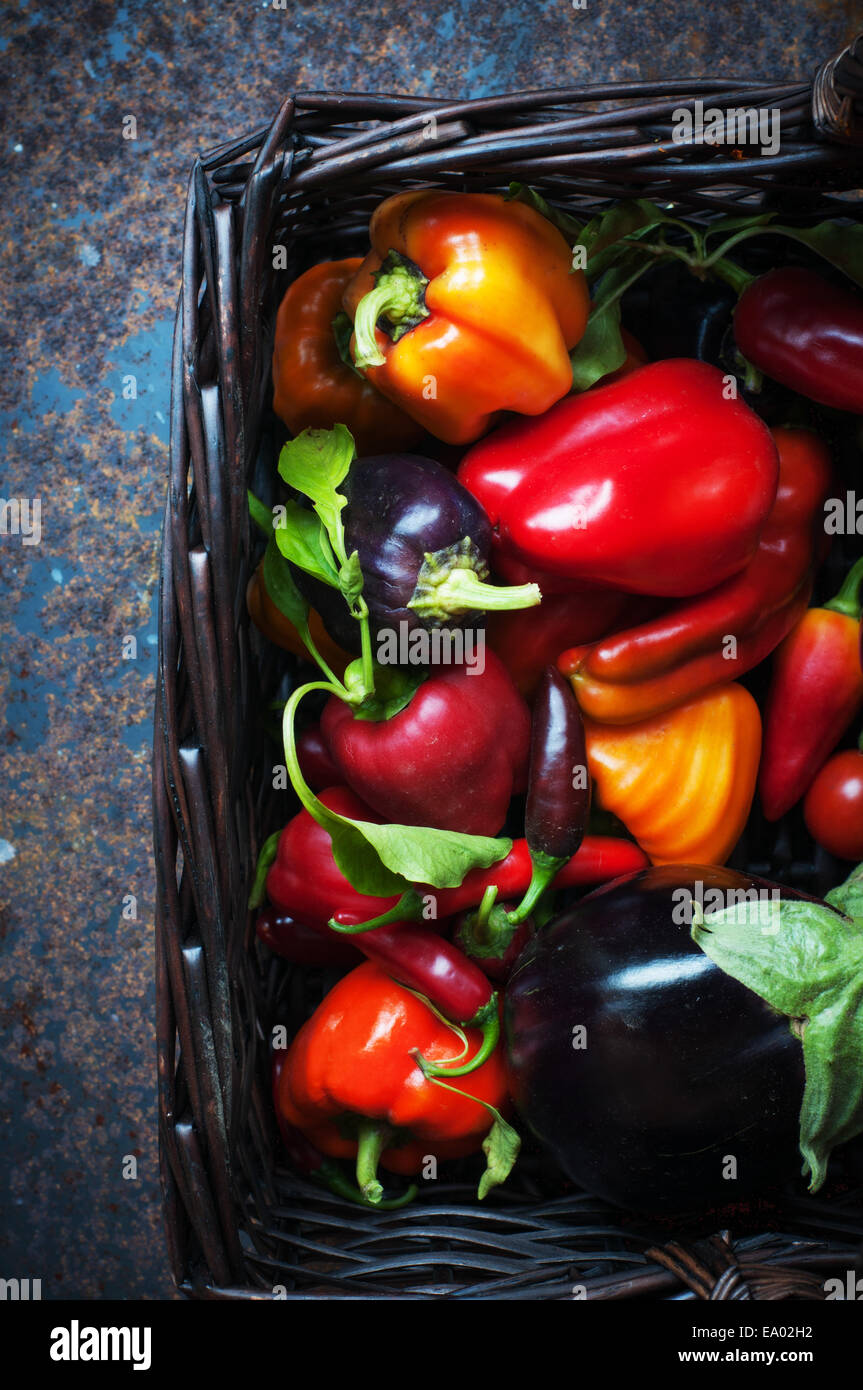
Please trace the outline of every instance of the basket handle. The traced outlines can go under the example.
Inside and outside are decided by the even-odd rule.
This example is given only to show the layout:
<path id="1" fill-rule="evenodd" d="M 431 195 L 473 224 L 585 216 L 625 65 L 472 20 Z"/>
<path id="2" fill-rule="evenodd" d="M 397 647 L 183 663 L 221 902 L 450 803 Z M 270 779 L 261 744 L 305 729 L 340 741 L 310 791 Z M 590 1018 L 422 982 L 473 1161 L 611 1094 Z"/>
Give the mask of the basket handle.
<path id="1" fill-rule="evenodd" d="M 835 142 L 853 145 L 863 145 L 863 32 L 819 68 L 814 79 L 812 98 L 812 116 L 815 127 L 819 134 Z"/>

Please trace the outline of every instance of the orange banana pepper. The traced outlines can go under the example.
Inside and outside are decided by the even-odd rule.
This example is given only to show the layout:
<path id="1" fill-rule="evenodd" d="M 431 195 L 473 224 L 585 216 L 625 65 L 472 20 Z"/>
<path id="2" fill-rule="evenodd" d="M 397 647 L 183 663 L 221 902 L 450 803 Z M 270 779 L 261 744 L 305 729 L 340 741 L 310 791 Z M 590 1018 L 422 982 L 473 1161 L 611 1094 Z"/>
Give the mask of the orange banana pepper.
<path id="1" fill-rule="evenodd" d="M 437 437 L 453 445 L 473 441 L 488 429 L 498 411 L 509 410 L 528 415 L 542 414 L 573 387 L 569 352 L 583 336 L 589 311 L 589 296 L 584 273 L 572 270 L 572 252 L 561 232 L 530 206 L 493 194 L 459 193 L 429 189 L 397 194 L 376 208 L 370 223 L 371 250 L 347 288 L 343 305 L 354 322 L 353 359 L 374 386 Z"/>
<path id="2" fill-rule="evenodd" d="M 295 435 L 308 428 L 330 428 L 337 423 L 345 424 L 353 436 L 359 456 L 411 448 L 423 436 L 419 425 L 379 392 L 343 359 L 333 325 L 342 312 L 342 294 L 361 264 L 361 258 L 355 257 L 313 266 L 292 283 L 281 302 L 277 317 L 273 358 L 274 410 Z M 345 319 L 348 337 L 351 324 Z"/>
<path id="3" fill-rule="evenodd" d="M 666 712 L 627 726 L 601 725 L 585 719 L 587 761 L 601 805 L 620 819 L 655 864 L 676 863 L 723 865 L 730 855 L 746 823 L 755 791 L 761 747 L 761 720 L 756 701 L 742 685 L 718 686 Z"/>

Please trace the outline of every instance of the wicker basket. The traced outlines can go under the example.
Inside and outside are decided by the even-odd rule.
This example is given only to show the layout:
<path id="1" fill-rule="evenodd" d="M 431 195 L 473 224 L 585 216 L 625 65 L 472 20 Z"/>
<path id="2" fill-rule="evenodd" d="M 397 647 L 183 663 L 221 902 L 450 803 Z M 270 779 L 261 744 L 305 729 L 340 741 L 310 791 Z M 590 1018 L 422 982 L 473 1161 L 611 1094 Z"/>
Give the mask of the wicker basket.
<path id="1" fill-rule="evenodd" d="M 786 216 L 863 215 L 852 191 L 859 178 L 863 99 L 863 38 L 820 70 L 813 82 L 777 86 L 719 81 L 608 84 L 445 103 L 409 96 L 303 93 L 287 99 L 272 125 L 196 160 L 189 185 L 174 351 L 170 478 L 163 541 L 154 777 L 155 850 L 158 886 L 157 963 L 161 1164 L 168 1243 L 174 1276 L 183 1292 L 205 1298 L 483 1298 L 533 1299 L 663 1297 L 822 1298 L 824 1278 L 859 1262 L 863 1203 L 852 1177 L 836 1183 L 829 1198 L 750 1207 L 723 1233 L 708 1218 L 682 1232 L 629 1219 L 564 1183 L 529 1146 L 512 1179 L 480 1208 L 472 1198 L 476 1176 L 469 1163 L 402 1211 L 374 1212 L 352 1206 L 281 1167 L 269 1097 L 267 1039 L 275 1020 L 301 1021 L 331 983 L 325 973 L 293 970 L 257 945 L 245 904 L 259 843 L 290 814 L 290 803 L 270 788 L 277 754 L 265 731 L 266 704 L 284 691 L 291 672 L 249 629 L 243 596 L 257 554 L 247 515 L 246 487 L 269 497 L 276 446 L 269 367 L 276 306 L 289 281 L 314 261 L 366 251 L 368 217 L 380 199 L 410 184 L 503 191 L 511 179 L 528 181 L 558 205 L 585 213 L 620 197 L 649 196 L 696 214 L 782 205 Z M 782 153 L 766 157 L 671 141 L 672 113 L 698 99 L 723 108 L 758 105 L 781 109 Z M 792 819 L 775 830 L 755 824 L 740 855 L 754 867 L 818 891 L 837 873 Z M 285 247 L 286 267 L 273 270 L 276 245 Z"/>

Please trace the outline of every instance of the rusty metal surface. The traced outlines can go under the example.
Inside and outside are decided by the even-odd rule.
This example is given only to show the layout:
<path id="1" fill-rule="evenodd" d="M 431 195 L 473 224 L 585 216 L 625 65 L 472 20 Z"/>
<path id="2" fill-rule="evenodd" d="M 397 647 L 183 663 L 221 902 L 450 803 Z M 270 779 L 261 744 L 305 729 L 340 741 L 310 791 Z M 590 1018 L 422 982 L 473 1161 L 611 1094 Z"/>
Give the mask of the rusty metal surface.
<path id="1" fill-rule="evenodd" d="M 62 6 L 7 0 L 0 13 L 4 188 L 0 242 L 0 494 L 41 506 L 41 535 L 32 512 L 0 538 L 4 603 L 0 609 L 0 989 L 4 1046 L 0 1083 L 0 1277 L 41 1279 L 44 1298 L 168 1298 L 173 1295 L 161 1234 L 156 1135 L 153 962 L 153 884 L 149 814 L 151 718 L 156 643 L 153 610 L 166 460 L 171 319 L 178 285 L 181 223 L 187 169 L 195 152 L 268 121 L 288 89 L 341 87 L 457 97 L 604 78 L 663 78 L 704 73 L 763 79 L 805 78 L 863 22 L 862 5 L 790 0 L 781 7 L 734 2 L 695 8 L 686 0 L 588 0 L 582 9 L 565 0 L 490 5 L 471 0 L 347 7 L 278 0 L 199 4 L 177 0 L 72 0 Z"/>

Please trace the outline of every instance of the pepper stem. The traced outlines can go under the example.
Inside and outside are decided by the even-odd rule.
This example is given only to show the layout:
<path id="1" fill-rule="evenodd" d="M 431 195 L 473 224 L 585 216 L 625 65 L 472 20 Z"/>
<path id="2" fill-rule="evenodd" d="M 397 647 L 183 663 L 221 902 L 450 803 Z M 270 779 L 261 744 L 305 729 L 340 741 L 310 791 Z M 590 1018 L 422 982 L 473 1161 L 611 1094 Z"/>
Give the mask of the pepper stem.
<path id="1" fill-rule="evenodd" d="M 383 1196 L 383 1187 L 377 1177 L 377 1168 L 382 1154 L 392 1140 L 393 1132 L 390 1126 L 370 1120 L 363 1120 L 358 1127 L 358 1146 L 356 1164 L 356 1176 L 359 1189 L 365 1202 L 375 1206 L 379 1205 Z"/>
<path id="2" fill-rule="evenodd" d="M 347 935 L 359 934 L 397 922 L 422 920 L 423 899 L 414 889 L 407 889 L 392 908 L 376 917 L 353 925 L 346 925 L 338 922 L 335 917 L 330 919 L 328 925 L 333 931 Z"/>
<path id="3" fill-rule="evenodd" d="M 549 856 L 540 851 L 531 850 L 532 872 L 531 879 L 522 901 L 515 910 L 506 915 L 510 923 L 516 925 L 522 922 L 531 912 L 538 900 L 547 889 L 557 873 L 568 861 L 567 857 L 560 858 Z"/>
<path id="4" fill-rule="evenodd" d="M 488 1059 L 496 1048 L 500 1035 L 500 1024 L 498 1008 L 498 996 L 495 992 L 474 1018 L 463 1027 L 481 1028 L 482 1036 L 479 1048 L 470 1060 L 458 1066 L 441 1066 L 429 1061 L 416 1050 L 412 1053 L 425 1078 L 464 1076 L 474 1071 Z"/>
<path id="5" fill-rule="evenodd" d="M 838 612 L 859 621 L 861 614 L 860 588 L 863 581 L 863 557 L 852 566 L 838 594 L 824 605 L 825 609 Z"/>
<path id="6" fill-rule="evenodd" d="M 429 314 L 424 301 L 424 291 L 428 282 L 417 266 L 394 251 L 390 251 L 384 260 L 375 278 L 375 286 L 358 303 L 354 321 L 354 356 L 356 368 L 362 371 L 371 366 L 382 366 L 386 360 L 377 343 L 376 330 L 378 319 L 384 316 L 392 327 L 390 335 L 394 342 Z"/>
<path id="7" fill-rule="evenodd" d="M 497 586 L 483 582 L 473 569 L 465 568 L 454 568 L 445 574 L 422 577 L 422 571 L 413 596 L 407 606 L 421 618 L 441 622 L 469 611 L 505 611 L 528 608 L 540 604 L 542 596 L 539 586 L 534 583 L 512 586 Z"/>

